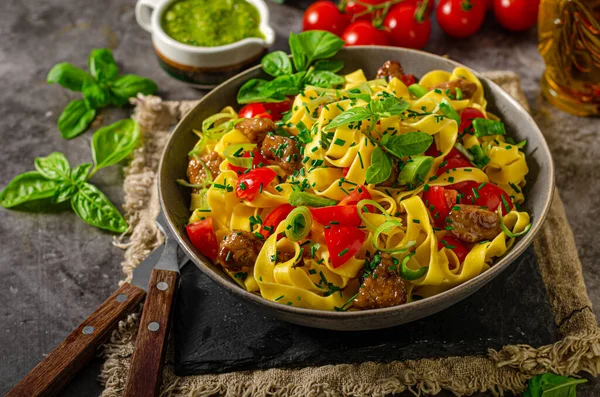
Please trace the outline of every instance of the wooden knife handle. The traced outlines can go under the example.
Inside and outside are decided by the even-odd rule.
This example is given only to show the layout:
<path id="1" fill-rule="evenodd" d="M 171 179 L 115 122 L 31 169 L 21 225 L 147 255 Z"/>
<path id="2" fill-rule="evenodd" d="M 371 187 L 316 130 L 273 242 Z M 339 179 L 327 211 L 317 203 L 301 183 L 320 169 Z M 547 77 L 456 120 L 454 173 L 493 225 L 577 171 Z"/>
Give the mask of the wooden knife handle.
<path id="1" fill-rule="evenodd" d="M 172 311 L 179 273 L 174 271 L 154 269 L 151 276 L 147 296 L 143 310 L 127 381 L 123 397 L 158 396 L 162 379 L 162 374 L 167 344 L 167 338 L 172 316 Z"/>
<path id="2" fill-rule="evenodd" d="M 11 397 L 18 397 L 55 396 L 81 368 L 93 358 L 98 347 L 109 338 L 111 332 L 125 315 L 134 310 L 144 297 L 145 291 L 128 283 L 125 283 L 115 292 L 94 312 L 83 322 L 43 360 L 18 383 L 6 396 Z"/>

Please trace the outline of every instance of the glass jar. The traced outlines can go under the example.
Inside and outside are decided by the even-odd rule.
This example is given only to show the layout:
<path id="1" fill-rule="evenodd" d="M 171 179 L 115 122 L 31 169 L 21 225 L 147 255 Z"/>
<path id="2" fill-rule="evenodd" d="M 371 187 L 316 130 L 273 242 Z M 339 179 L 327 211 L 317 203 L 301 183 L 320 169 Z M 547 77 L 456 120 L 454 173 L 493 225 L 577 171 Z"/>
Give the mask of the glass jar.
<path id="1" fill-rule="evenodd" d="M 583 116 L 600 115 L 600 0 L 541 0 L 538 25 L 539 43 L 539 51 L 547 66 L 541 81 L 542 91 L 546 98 L 555 106 L 560 109 L 576 115 Z"/>

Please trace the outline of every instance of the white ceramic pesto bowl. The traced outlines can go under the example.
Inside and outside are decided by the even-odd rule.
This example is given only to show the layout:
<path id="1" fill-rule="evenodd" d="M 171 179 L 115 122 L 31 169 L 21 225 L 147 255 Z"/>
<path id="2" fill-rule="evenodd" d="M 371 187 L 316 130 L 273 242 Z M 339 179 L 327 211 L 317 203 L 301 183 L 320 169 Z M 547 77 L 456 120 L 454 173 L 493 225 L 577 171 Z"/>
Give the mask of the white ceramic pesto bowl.
<path id="1" fill-rule="evenodd" d="M 248 38 L 226 45 L 211 47 L 203 47 L 190 45 L 179 42 L 166 34 L 161 25 L 162 16 L 169 6 L 174 0 L 138 0 L 135 11 L 138 24 L 152 35 L 153 46 L 161 67 L 170 75 L 177 79 L 199 88 L 212 88 L 249 67 L 258 63 L 267 50 L 275 42 L 275 33 L 269 24 L 269 10 L 263 0 L 245 0 L 258 10 L 260 17 L 259 29 L 265 38 Z"/>

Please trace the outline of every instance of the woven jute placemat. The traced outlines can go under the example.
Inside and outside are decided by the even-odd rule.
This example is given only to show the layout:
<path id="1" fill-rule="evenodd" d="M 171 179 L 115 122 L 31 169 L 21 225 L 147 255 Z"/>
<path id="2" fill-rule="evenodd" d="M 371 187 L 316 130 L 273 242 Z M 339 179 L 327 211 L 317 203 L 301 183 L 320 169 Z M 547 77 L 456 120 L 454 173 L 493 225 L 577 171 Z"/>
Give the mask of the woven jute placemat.
<path id="1" fill-rule="evenodd" d="M 587 294 L 572 232 L 568 224 L 559 194 L 555 190 L 553 203 L 548 218 L 533 244 L 553 311 L 560 339 L 557 343 L 536 348 L 526 345 L 508 345 L 499 350 L 490 349 L 485 356 L 462 356 L 383 363 L 368 362 L 350 365 L 331 365 L 298 369 L 276 369 L 236 372 L 223 374 L 179 377 L 173 373 L 173 355 L 168 353 L 163 379 L 162 396 L 208 396 L 215 395 L 238 396 L 380 396 L 409 390 L 417 394 L 436 394 L 443 388 L 460 395 L 486 391 L 497 395 L 524 390 L 527 380 L 537 374 L 548 372 L 571 376 L 584 372 L 597 376 L 600 372 L 600 331 Z M 163 239 L 154 222 L 159 210 L 156 183 L 156 172 L 162 149 L 173 127 L 198 101 L 163 101 L 157 97 L 141 97 L 136 100 L 134 117 L 141 125 L 144 136 L 143 143 L 134 153 L 132 161 L 125 171 L 126 175 L 124 187 L 126 216 L 131 226 L 125 238 L 115 243 L 125 249 L 125 259 L 122 266 L 126 279 L 130 279 L 132 271 Z M 105 359 L 101 379 L 105 387 L 102 397 L 120 396 L 125 385 L 137 329 L 138 313 L 121 322 L 102 352 Z M 497 83 L 528 108 L 518 77 L 514 72 L 491 72 L 484 75 Z"/>

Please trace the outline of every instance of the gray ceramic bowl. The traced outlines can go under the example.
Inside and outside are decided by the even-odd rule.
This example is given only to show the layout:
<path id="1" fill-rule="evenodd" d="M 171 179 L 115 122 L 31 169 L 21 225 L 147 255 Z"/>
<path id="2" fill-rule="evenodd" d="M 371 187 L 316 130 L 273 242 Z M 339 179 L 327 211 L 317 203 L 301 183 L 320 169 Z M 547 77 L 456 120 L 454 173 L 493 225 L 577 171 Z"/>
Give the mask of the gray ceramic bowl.
<path id="1" fill-rule="evenodd" d="M 190 190 L 175 183 L 176 179 L 185 177 L 188 158 L 187 154 L 196 143 L 197 137 L 191 132 L 192 128 L 200 129 L 203 120 L 226 106 L 236 104 L 236 94 L 240 86 L 249 79 L 259 77 L 268 78 L 258 66 L 230 79 L 205 96 L 201 101 L 176 127 L 165 148 L 159 171 L 159 195 L 171 230 L 188 256 L 207 276 L 235 296 L 261 309 L 263 313 L 293 323 L 311 327 L 340 330 L 365 330 L 389 327 L 409 322 L 434 314 L 467 297 L 488 283 L 509 266 L 531 243 L 534 237 L 538 233 L 550 207 L 554 183 L 554 169 L 549 149 L 541 132 L 532 118 L 517 101 L 491 81 L 481 78 L 490 110 L 501 117 L 507 127 L 508 135 L 518 140 L 527 139 L 526 153 L 530 171 L 527 178 L 525 210 L 531 214 L 533 224 L 529 233 L 519 239 L 510 251 L 498 260 L 489 270 L 477 277 L 450 290 L 430 298 L 400 306 L 374 310 L 349 312 L 330 312 L 291 307 L 266 300 L 241 288 L 195 249 L 185 233 L 185 225 L 189 215 Z M 345 62 L 344 72 L 350 72 L 362 67 L 367 76 L 375 76 L 377 69 L 388 59 L 400 60 L 406 72 L 420 76 L 434 69 L 450 70 L 461 65 L 448 59 L 422 52 L 398 48 L 370 46 L 344 49 L 335 57 Z"/>

